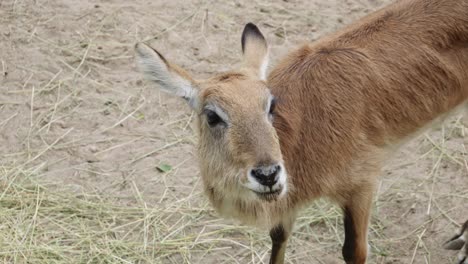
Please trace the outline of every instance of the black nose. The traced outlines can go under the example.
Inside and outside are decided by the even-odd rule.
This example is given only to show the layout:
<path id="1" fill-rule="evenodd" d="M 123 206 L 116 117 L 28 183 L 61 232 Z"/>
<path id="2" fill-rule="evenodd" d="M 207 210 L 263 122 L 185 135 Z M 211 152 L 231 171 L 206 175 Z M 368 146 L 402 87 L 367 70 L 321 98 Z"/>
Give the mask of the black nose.
<path id="1" fill-rule="evenodd" d="M 252 168 L 251 175 L 261 184 L 270 187 L 274 185 L 278 181 L 280 169 L 282 168 L 278 165 L 273 165 L 269 166 L 260 166 L 253 169 Z"/>

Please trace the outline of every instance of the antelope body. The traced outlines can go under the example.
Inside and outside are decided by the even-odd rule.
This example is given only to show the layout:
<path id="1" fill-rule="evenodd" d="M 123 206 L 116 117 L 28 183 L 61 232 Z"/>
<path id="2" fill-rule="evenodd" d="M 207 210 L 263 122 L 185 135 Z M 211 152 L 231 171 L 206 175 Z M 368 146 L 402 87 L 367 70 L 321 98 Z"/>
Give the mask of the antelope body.
<path id="1" fill-rule="evenodd" d="M 206 80 L 195 80 L 185 71 L 169 62 L 158 52 L 143 44 L 137 44 L 136 49 L 138 63 L 143 72 L 164 90 L 184 98 L 198 115 L 199 146 L 198 151 L 201 171 L 206 193 L 214 206 L 222 215 L 234 217 L 248 223 L 269 228 L 272 241 L 271 263 L 283 263 L 287 238 L 290 234 L 298 210 L 316 198 L 326 197 L 338 203 L 344 211 L 345 240 L 342 253 L 347 264 L 365 264 L 368 252 L 367 234 L 373 194 L 383 163 L 399 146 L 435 122 L 443 119 L 456 109 L 464 106 L 468 97 L 468 0 L 404 0 L 391 5 L 366 17 L 342 30 L 316 42 L 305 45 L 287 55 L 265 79 L 268 59 L 268 47 L 264 37 L 255 25 L 247 23 L 242 36 L 243 66 L 235 71 L 222 73 Z M 458 263 L 467 264 L 466 258 Z"/>

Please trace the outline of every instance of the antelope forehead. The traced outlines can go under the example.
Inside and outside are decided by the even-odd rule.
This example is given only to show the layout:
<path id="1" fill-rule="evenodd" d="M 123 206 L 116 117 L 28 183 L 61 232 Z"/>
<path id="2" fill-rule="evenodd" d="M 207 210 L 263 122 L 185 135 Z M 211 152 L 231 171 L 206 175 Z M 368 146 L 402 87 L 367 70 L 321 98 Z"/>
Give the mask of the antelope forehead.
<path id="1" fill-rule="evenodd" d="M 203 90 L 202 95 L 207 98 L 212 96 L 217 97 L 233 98 L 240 97 L 244 97 L 248 96 L 263 97 L 268 95 L 269 91 L 264 81 L 257 80 L 244 78 L 240 78 L 233 74 L 228 74 L 217 77 L 203 85 L 202 90 Z"/>
<path id="2" fill-rule="evenodd" d="M 210 86 L 203 90 L 201 94 L 203 110 L 207 109 L 215 112 L 222 118 L 227 121 L 238 123 L 239 122 L 243 123 L 246 121 L 262 117 L 269 111 L 273 97 L 269 89 L 264 85 L 258 85 L 258 83 L 249 82 L 253 87 L 242 89 L 236 85 L 230 85 Z M 248 85 L 246 82 L 243 86 Z"/>
<path id="3" fill-rule="evenodd" d="M 215 100 L 210 100 L 204 103 L 203 109 L 211 110 L 215 112 L 226 120 L 234 121 L 235 120 L 239 121 L 259 116 L 258 114 L 263 115 L 265 109 L 269 108 L 271 100 L 269 99 L 263 99 L 254 98 L 247 96 L 244 98 L 218 98 Z"/>

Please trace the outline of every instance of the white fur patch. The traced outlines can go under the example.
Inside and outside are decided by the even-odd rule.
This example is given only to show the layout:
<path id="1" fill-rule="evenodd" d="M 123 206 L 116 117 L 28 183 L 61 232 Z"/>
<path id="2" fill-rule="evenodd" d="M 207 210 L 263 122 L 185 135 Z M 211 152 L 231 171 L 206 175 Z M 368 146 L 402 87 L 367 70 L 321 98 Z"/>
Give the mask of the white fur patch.
<path id="1" fill-rule="evenodd" d="M 278 182 L 277 184 L 281 184 L 279 185 L 283 186 L 282 192 L 280 194 L 281 197 L 285 195 L 287 192 L 288 187 L 287 180 L 287 174 L 286 170 L 282 164 L 281 163 L 281 168 L 279 177 Z"/>
<path id="2" fill-rule="evenodd" d="M 464 264 L 468 264 L 467 247 L 466 243 L 463 248 L 461 250 L 458 255 L 458 260 L 461 261 L 464 259 L 466 260 L 462 263 L 462 262 L 459 263 Z"/>

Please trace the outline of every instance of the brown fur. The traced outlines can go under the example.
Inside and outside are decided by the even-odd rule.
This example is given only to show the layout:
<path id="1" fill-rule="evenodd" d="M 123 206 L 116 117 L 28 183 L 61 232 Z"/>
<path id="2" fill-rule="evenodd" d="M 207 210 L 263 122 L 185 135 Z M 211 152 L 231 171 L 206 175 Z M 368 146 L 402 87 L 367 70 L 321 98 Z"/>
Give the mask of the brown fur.
<path id="1" fill-rule="evenodd" d="M 416 132 L 437 117 L 446 113 L 466 100 L 468 93 L 468 49 L 468 1 L 407 1 L 392 5 L 342 32 L 317 43 L 305 46 L 292 53 L 273 70 L 269 77 L 268 86 L 279 99 L 278 114 L 275 124 L 286 161 L 295 161 L 287 165 L 295 186 L 307 186 L 296 190 L 299 202 L 323 194 L 335 197 L 341 192 L 340 184 L 348 191 L 355 181 L 359 187 L 364 176 L 352 175 L 351 171 L 356 162 L 361 163 L 369 159 L 367 155 L 378 150 L 385 153 L 400 141 Z"/>
<path id="2" fill-rule="evenodd" d="M 456 0 L 442 1 L 403 1 L 392 5 L 331 36 L 313 44 L 307 45 L 292 53 L 275 67 L 269 77 L 268 86 L 279 99 L 278 114 L 275 124 L 280 140 L 282 151 L 295 191 L 289 195 L 292 204 L 300 204 L 320 196 L 328 196 L 343 205 L 352 199 L 355 192 L 363 188 L 371 190 L 376 179 L 369 177 L 377 175 L 382 162 L 387 155 L 399 142 L 412 135 L 438 117 L 442 116 L 467 100 L 468 92 L 468 2 Z"/>
<path id="3" fill-rule="evenodd" d="M 292 205 L 300 204 L 320 196 L 330 197 L 344 206 L 363 188 L 372 190 L 379 170 L 383 160 L 399 142 L 412 135 L 438 117 L 442 116 L 467 100 L 468 92 L 468 2 L 456 0 L 442 1 L 419 1 L 404 1 L 394 4 L 319 42 L 305 46 L 294 52 L 276 66 L 269 77 L 268 86 L 279 99 L 278 114 L 275 124 L 280 139 L 282 151 L 295 191 L 289 195 Z"/>
<path id="4" fill-rule="evenodd" d="M 269 87 L 280 100 L 276 127 L 282 143 L 283 155 L 287 156 L 286 160 L 295 160 L 294 164 L 308 164 L 307 173 L 299 173 L 294 178 L 297 186 L 312 185 L 316 175 L 336 174 L 351 165 L 357 154 L 367 152 L 367 148 L 376 148 L 384 150 L 406 137 L 411 135 L 437 117 L 448 112 L 466 100 L 468 93 L 467 73 L 468 53 L 463 42 L 468 35 L 468 3 L 463 1 L 412 1 L 391 6 L 375 15 L 348 29 L 334 38 L 304 47 L 291 54 L 272 71 L 268 83 Z M 319 187 L 305 188 L 308 196 L 326 193 L 328 188 Z M 446 26 L 439 17 L 453 17 L 458 23 Z M 417 14 L 424 23 L 420 25 L 404 26 L 418 20 Z M 450 2 L 443 11 L 436 7 L 445 2 Z M 462 28 L 466 31 L 456 33 L 456 28 Z M 444 33 L 434 36 L 429 32 Z M 336 183 L 331 183 L 331 189 L 335 189 Z M 459 8 L 456 3 L 467 5 Z M 291 169 L 296 166 L 291 164 L 287 167 Z M 425 17 L 432 13 L 433 18 Z M 444 28 L 453 30 L 445 32 Z M 289 108 L 283 111 L 282 106 Z"/>
<path id="5" fill-rule="evenodd" d="M 220 75 L 204 81 L 193 81 L 182 69 L 172 70 L 193 84 L 197 97 L 193 107 L 198 113 L 200 167 L 207 195 L 220 213 L 268 228 L 282 226 L 286 239 L 274 240 L 274 263 L 283 263 L 287 238 L 290 234 L 297 210 L 318 197 L 328 197 L 341 205 L 345 212 L 346 237 L 343 254 L 347 263 L 364 264 L 367 257 L 367 233 L 372 197 L 382 164 L 396 148 L 438 119 L 442 119 L 455 108 L 464 104 L 468 97 L 468 0 L 404 0 L 389 6 L 328 37 L 292 52 L 273 69 L 266 83 L 259 80 L 268 50 L 264 38 L 255 26 L 247 25 L 243 35 L 244 66 L 241 70 Z M 259 199 L 249 190 L 240 186 L 247 180 L 248 169 L 255 165 L 283 161 L 287 172 L 288 186 L 286 195 L 267 201 Z M 211 128 L 207 126 L 203 108 L 212 103 L 223 109 L 229 120 L 224 128 Z M 278 103 L 273 125 L 268 122 L 266 108 L 270 96 L 268 87 L 277 98 Z M 173 68 L 164 58 L 162 63 L 156 58 L 157 63 Z"/>

